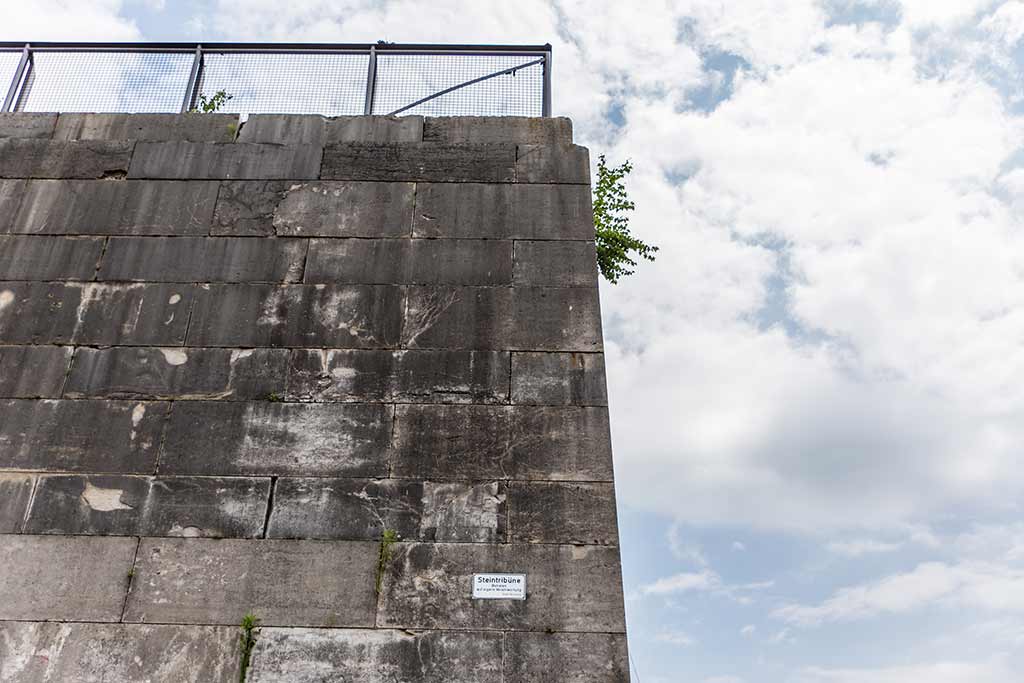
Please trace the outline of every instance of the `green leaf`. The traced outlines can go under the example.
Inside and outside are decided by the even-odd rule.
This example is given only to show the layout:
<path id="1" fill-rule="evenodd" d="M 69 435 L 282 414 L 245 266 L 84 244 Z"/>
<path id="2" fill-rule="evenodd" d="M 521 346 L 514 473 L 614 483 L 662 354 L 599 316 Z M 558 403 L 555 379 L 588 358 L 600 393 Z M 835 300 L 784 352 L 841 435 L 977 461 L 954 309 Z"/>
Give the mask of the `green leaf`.
<path id="1" fill-rule="evenodd" d="M 645 243 L 632 235 L 629 229 L 628 212 L 635 210 L 635 204 L 629 199 L 623 180 L 633 168 L 629 160 L 616 167 L 609 167 L 603 154 L 598 158 L 597 181 L 593 193 L 593 214 L 598 267 L 601 275 L 608 281 L 615 285 L 621 277 L 633 274 L 637 262 L 631 255 L 653 262 L 659 248 Z"/>

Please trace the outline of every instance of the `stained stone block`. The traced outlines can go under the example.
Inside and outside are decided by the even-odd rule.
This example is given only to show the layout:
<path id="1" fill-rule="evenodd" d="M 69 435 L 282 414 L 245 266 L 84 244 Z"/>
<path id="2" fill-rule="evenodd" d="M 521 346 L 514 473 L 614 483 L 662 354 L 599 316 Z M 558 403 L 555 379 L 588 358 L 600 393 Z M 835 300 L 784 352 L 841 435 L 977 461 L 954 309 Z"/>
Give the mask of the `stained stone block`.
<path id="1" fill-rule="evenodd" d="M 59 396 L 70 364 L 73 348 L 56 346 L 0 346 L 0 397 L 21 398 L 53 398 Z"/>
<path id="2" fill-rule="evenodd" d="M 13 178 L 88 178 L 123 177 L 128 169 L 135 143 L 127 141 L 60 141 L 40 139 L 12 138 L 0 138 L 0 177 Z"/>
<path id="3" fill-rule="evenodd" d="M 127 237 L 110 239 L 98 275 L 99 280 L 120 280 L 162 282 L 296 282 L 301 280 L 307 245 L 303 240 L 281 239 L 254 240 L 250 239 L 179 237 L 170 238 Z"/>
<path id="4" fill-rule="evenodd" d="M 424 143 L 382 144 L 348 143 L 327 146 L 324 151 L 321 175 L 322 179 L 353 180 L 459 182 L 508 183 L 515 181 L 516 147 L 510 144 L 447 145 Z"/>
<path id="5" fill-rule="evenodd" d="M 200 346 L 267 346 L 355 348 L 398 346 L 405 292 L 399 287 L 355 285 L 214 285 L 198 290 L 189 328 L 188 344 Z"/>
<path id="6" fill-rule="evenodd" d="M 538 480 L 613 481 L 613 468 L 607 408 L 551 407 L 553 408 L 517 406 L 512 410 L 511 459 L 515 466 L 515 479 Z"/>
<path id="7" fill-rule="evenodd" d="M 0 622 L 0 680 L 24 683 L 62 683 L 68 681 L 92 682 L 199 681 L 206 683 L 235 683 L 238 679 L 238 627 L 218 627 L 36 622 Z"/>
<path id="8" fill-rule="evenodd" d="M 574 286 L 597 287 L 598 278 L 595 243 L 586 241 L 516 241 L 514 260 L 514 283 L 518 286 L 546 286 L 565 287 Z"/>
<path id="9" fill-rule="evenodd" d="M 396 406 L 393 471 L 395 476 L 438 480 L 508 478 L 514 473 L 509 443 L 511 423 L 511 410 L 508 406 L 455 405 L 423 405 L 414 404 Z"/>
<path id="10" fill-rule="evenodd" d="M 13 235 L 0 237 L 0 280 L 89 280 L 93 278 L 103 249 L 103 240 L 99 238 L 76 238 Z"/>
<path id="11" fill-rule="evenodd" d="M 352 142 L 357 143 L 417 143 L 423 140 L 424 119 L 420 116 L 378 116 L 341 116 L 328 119 L 326 125 L 327 143 L 331 144 Z"/>
<path id="12" fill-rule="evenodd" d="M 416 633 L 393 630 L 299 629 L 265 628 L 257 642 L 247 680 L 253 683 L 288 681 L 292 683 L 319 683 L 323 681 L 357 681 L 361 683 L 385 683 L 415 681 L 419 683 L 484 683 L 501 680 L 503 634 L 499 632 L 469 632 L 433 631 Z"/>
<path id="13" fill-rule="evenodd" d="M 0 233 L 7 233 L 11 231 L 17 212 L 30 181 L 23 179 L 0 179 Z"/>
<path id="14" fill-rule="evenodd" d="M 192 114 L 185 116 L 178 114 L 144 113 L 61 113 L 53 137 L 58 140 L 125 140 L 150 141 L 229 142 L 234 139 L 239 121 L 238 114 Z"/>
<path id="15" fill-rule="evenodd" d="M 570 145 L 572 141 L 572 124 L 570 119 L 562 117 L 554 118 L 520 117 L 455 116 L 457 117 L 427 117 L 423 123 L 423 142 L 450 144 L 499 143 L 520 143 L 554 145 Z"/>
<path id="16" fill-rule="evenodd" d="M 84 472 L 150 473 L 154 471 L 167 405 L 162 403 L 119 401 L 0 400 L 0 469 L 9 469 Z"/>
<path id="17" fill-rule="evenodd" d="M 322 146 L 326 142 L 325 117 L 318 115 L 290 114 L 252 114 L 245 121 L 238 133 L 238 142 L 249 143 L 265 143 L 293 145 L 298 144 L 312 144 Z"/>
<path id="18" fill-rule="evenodd" d="M 403 539 L 418 538 L 424 487 L 422 482 L 387 479 L 282 478 L 277 480 L 267 534 L 267 538 L 304 538 L 321 539 L 380 540 L 384 529 L 393 530 Z"/>
<path id="19" fill-rule="evenodd" d="M 624 634 L 540 633 L 513 632 L 506 634 L 503 664 L 504 680 L 519 683 L 626 683 L 630 680 L 626 638 Z"/>
<path id="20" fill-rule="evenodd" d="M 291 184 L 274 211 L 273 225 L 279 235 L 341 237 L 401 237 L 410 235 L 414 192 L 413 183 L 357 182 L 318 182 L 316 183 Z"/>
<path id="21" fill-rule="evenodd" d="M 255 180 L 253 181 L 227 181 L 220 183 L 220 192 L 216 199 L 216 206 L 211 234 L 229 236 L 269 236 L 275 234 L 274 221 L 274 213 L 278 204 L 293 183 L 277 180 Z"/>
<path id="22" fill-rule="evenodd" d="M 553 405 L 607 405 L 604 356 L 600 353 L 531 353 L 515 352 L 512 361 L 512 401 L 518 404 Z"/>
<path id="23" fill-rule="evenodd" d="M 429 403 L 506 403 L 508 399 L 508 374 L 509 354 L 500 352 L 341 350 L 296 350 L 292 352 L 288 391 L 289 399 L 305 401 L 382 401 Z"/>
<path id="24" fill-rule="evenodd" d="M 152 477 L 113 475 L 40 476 L 26 525 L 26 533 L 78 535 L 122 535 L 254 538 L 263 532 L 270 483 L 268 479 L 187 477 Z"/>
<path id="25" fill-rule="evenodd" d="M 349 404 L 343 405 L 293 404 L 261 401 L 249 403 L 176 402 L 166 434 L 160 462 L 160 473 L 235 475 L 242 474 L 371 477 L 387 476 L 393 415 L 391 407 L 383 405 Z"/>
<path id="26" fill-rule="evenodd" d="M 410 287 L 404 327 L 402 333 L 403 345 L 412 348 L 547 350 L 556 351 L 597 351 L 603 348 L 597 288 L 508 288 L 486 287 Z"/>
<path id="27" fill-rule="evenodd" d="M 130 571 L 138 541 L 134 538 L 106 538 L 0 535 L 0 557 L 5 558 L 0 573 L 0 620 L 68 620 L 102 622 L 115 622 L 120 619 Z"/>
<path id="28" fill-rule="evenodd" d="M 472 629 L 501 627 L 508 630 L 561 630 L 581 632 L 624 633 L 623 605 L 618 548 L 589 546 L 499 544 L 398 543 L 385 573 L 377 621 L 379 627 Z M 472 600 L 471 595 L 472 575 L 476 573 L 523 573 L 527 575 L 527 600 Z"/>
<path id="29" fill-rule="evenodd" d="M 58 117 L 57 113 L 19 113 L 0 113 L 0 138 L 26 138 L 49 139 L 53 134 Z"/>
<path id="30" fill-rule="evenodd" d="M 236 625 L 247 612 L 257 614 L 265 625 L 352 627 L 373 627 L 376 603 L 375 580 L 379 543 L 347 541 L 196 539 L 143 539 L 138 554 L 134 579 L 124 618 L 124 622 L 149 622 Z"/>
<path id="31" fill-rule="evenodd" d="M 272 394 L 282 394 L 287 382 L 288 351 L 269 349 L 122 348 L 101 349 L 78 348 L 66 386 L 64 395 L 70 398 L 168 398 L 182 400 L 242 400 L 262 399 Z"/>
<path id="32" fill-rule="evenodd" d="M 413 237 L 427 237 L 556 240 L 594 240 L 594 234 L 590 190 L 583 186 L 456 183 L 418 183 L 416 194 L 416 208 L 413 218 Z"/>
<path id="33" fill-rule="evenodd" d="M 537 482 L 512 482 L 509 488 L 509 521 L 512 543 L 566 543 L 596 545 L 618 545 L 614 487 L 609 483 Z"/>
<path id="34" fill-rule="evenodd" d="M 530 144 L 519 144 L 517 151 L 516 176 L 519 183 L 541 183 L 590 184 L 590 172 L 589 153 L 586 147 L 574 145 L 559 146 Z"/>
<path id="35" fill-rule="evenodd" d="M 423 513 L 419 536 L 422 540 L 458 542 L 491 543 L 502 543 L 506 541 L 506 485 L 502 482 L 493 481 L 482 483 L 442 482 L 423 482 Z"/>
<path id="36" fill-rule="evenodd" d="M 26 512 L 35 483 L 35 476 L 30 474 L 16 473 L 0 473 L 0 534 L 21 533 Z"/>
<path id="37" fill-rule="evenodd" d="M 7 305 L 0 306 L 0 343 L 149 344 L 182 344 L 187 326 L 194 288 L 190 285 L 107 285 L 91 283 L 58 284 L 26 282 L 0 282 L 0 302 L 7 301 Z"/>
<path id="38" fill-rule="evenodd" d="M 108 235 L 200 235 L 209 232 L 218 191 L 218 183 L 186 181 L 92 181 L 37 180 L 29 182 L 11 231 L 16 233 Z"/>
<path id="39" fill-rule="evenodd" d="M 512 281 L 512 242 L 492 240 L 331 239 L 327 240 L 312 240 L 304 278 L 305 283 L 442 284 L 471 285 L 509 285 Z"/>
<path id="40" fill-rule="evenodd" d="M 278 145 L 247 143 L 139 142 L 132 157 L 129 178 L 208 179 L 287 179 L 291 180 L 314 179 L 319 177 L 322 148 L 318 145 Z"/>

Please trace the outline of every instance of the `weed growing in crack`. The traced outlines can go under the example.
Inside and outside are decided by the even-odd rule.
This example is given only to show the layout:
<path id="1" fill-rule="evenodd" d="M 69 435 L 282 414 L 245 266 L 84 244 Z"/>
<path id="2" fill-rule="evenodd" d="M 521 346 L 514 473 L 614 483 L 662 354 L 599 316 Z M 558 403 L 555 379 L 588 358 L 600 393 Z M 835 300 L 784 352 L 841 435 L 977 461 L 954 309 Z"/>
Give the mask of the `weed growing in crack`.
<path id="1" fill-rule="evenodd" d="M 247 673 L 250 663 L 253 649 L 261 629 L 259 628 L 260 620 L 255 614 L 250 613 L 243 616 L 240 626 L 241 632 L 239 638 L 240 657 L 239 678 L 239 682 L 242 683 L 246 682 Z"/>
<path id="2" fill-rule="evenodd" d="M 400 539 L 396 531 L 389 529 L 385 529 L 382 533 L 380 545 L 379 556 L 376 578 L 376 593 L 379 595 L 381 591 L 383 578 L 386 567 L 392 556 L 392 545 Z"/>

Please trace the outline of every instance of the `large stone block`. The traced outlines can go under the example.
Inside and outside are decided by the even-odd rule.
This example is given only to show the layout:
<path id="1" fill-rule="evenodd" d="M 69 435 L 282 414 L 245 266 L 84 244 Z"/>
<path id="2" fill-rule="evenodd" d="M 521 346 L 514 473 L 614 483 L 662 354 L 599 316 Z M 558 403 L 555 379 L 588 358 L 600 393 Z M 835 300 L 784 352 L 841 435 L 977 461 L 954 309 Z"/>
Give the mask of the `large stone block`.
<path id="1" fill-rule="evenodd" d="M 415 682 L 420 683 L 491 683 L 502 680 L 503 633 L 495 632 L 465 632 L 435 631 L 415 633 L 395 630 L 295 629 L 265 628 L 257 642 L 247 680 L 253 683 L 286 682 L 293 683 L 320 683 L 324 681 L 371 683 Z"/>
<path id="2" fill-rule="evenodd" d="M 326 143 L 325 118 L 320 115 L 292 114 L 253 114 L 248 117 L 239 130 L 237 140 L 243 143 L 265 143 L 293 145 L 298 144 L 312 144 L 322 146 Z"/>
<path id="3" fill-rule="evenodd" d="M 138 142 L 127 174 L 132 178 L 204 179 L 287 179 L 292 180 L 315 179 L 319 177 L 322 148 L 318 145 L 278 145 L 247 143 L 151 142 Z"/>
<path id="4" fill-rule="evenodd" d="M 550 482 L 512 482 L 509 487 L 509 521 L 511 541 L 517 543 L 566 543 L 590 545 L 618 545 L 614 487 L 609 483 Z"/>
<path id="5" fill-rule="evenodd" d="M 89 280 L 93 278 L 103 249 L 103 240 L 99 238 L 73 238 L 42 236 L 11 235 L 0 237 L 0 280 Z"/>
<path id="6" fill-rule="evenodd" d="M 36 477 L 30 474 L 18 473 L 0 473 L 0 534 L 21 533 L 25 517 L 35 484 Z"/>
<path id="7" fill-rule="evenodd" d="M 385 572 L 377 622 L 380 627 L 474 629 L 500 627 L 509 630 L 561 630 L 583 632 L 624 633 L 623 605 L 618 548 L 600 546 L 496 544 L 401 543 L 393 546 L 395 553 Z M 527 598 L 523 600 L 472 600 L 472 576 L 476 573 L 522 573 L 527 575 Z"/>
<path id="8" fill-rule="evenodd" d="M 440 480 L 509 478 L 515 474 L 509 444 L 511 425 L 511 410 L 508 406 L 460 405 L 426 405 L 413 404 L 396 406 L 393 471 L 396 476 Z"/>
<path id="9" fill-rule="evenodd" d="M 398 347 L 405 294 L 400 287 L 356 285 L 213 285 L 199 289 L 189 328 L 188 344 L 197 346 L 324 347 L 343 348 Z"/>
<path id="10" fill-rule="evenodd" d="M 511 459 L 514 464 L 515 478 L 529 480 L 612 481 L 613 468 L 607 408 L 551 407 L 553 408 L 517 406 L 512 411 Z"/>
<path id="11" fill-rule="evenodd" d="M 509 354 L 500 352 L 451 351 L 317 350 L 293 350 L 291 360 L 288 393 L 289 399 L 304 401 L 371 401 L 434 403 L 507 403 L 509 383 Z"/>
<path id="12" fill-rule="evenodd" d="M 57 140 L 125 140 L 150 141 L 229 142 L 234 139 L 240 119 L 237 114 L 192 114 L 185 116 L 178 114 L 144 113 L 61 113 L 53 137 Z"/>
<path id="13" fill-rule="evenodd" d="M 419 538 L 423 540 L 446 542 L 502 543 L 507 541 L 506 486 L 504 482 L 492 481 L 478 483 L 456 482 L 423 482 L 423 512 L 420 524 Z"/>
<path id="14" fill-rule="evenodd" d="M 88 178 L 123 177 L 128 169 L 135 143 L 126 141 L 58 141 L 43 139 L 19 138 L 0 138 L 0 177 L 11 178 Z"/>
<path id="15" fill-rule="evenodd" d="M 218 191 L 218 183 L 205 182 L 36 180 L 29 182 L 11 231 L 17 233 L 108 235 L 201 235 L 209 232 Z"/>
<path id="16" fill-rule="evenodd" d="M 28 282 L 0 282 L 0 302 L 8 301 L 7 305 L 0 305 L 0 343 L 155 344 L 177 345 L 183 342 L 188 324 L 194 289 L 193 285 L 149 285 L 145 284 L 109 285 L 90 283 L 61 284 Z"/>
<path id="17" fill-rule="evenodd" d="M 568 633 L 543 633 L 514 632 L 506 634 L 503 661 L 504 680 L 517 683 L 629 683 L 630 677 L 626 638 L 624 634 Z"/>
<path id="18" fill-rule="evenodd" d="M 73 351 L 73 347 L 49 346 L 0 346 L 0 397 L 8 398 L 54 398 L 60 395 L 70 363 Z"/>
<path id="19" fill-rule="evenodd" d="M 410 287 L 402 337 L 403 345 L 412 348 L 543 350 L 560 351 L 599 351 L 602 347 L 601 324 L 597 289 L 583 288 L 421 287 Z"/>
<path id="20" fill-rule="evenodd" d="M 330 239 L 311 241 L 304 279 L 305 283 L 437 284 L 474 285 L 509 285 L 512 281 L 512 242 L 493 240 Z"/>
<path id="21" fill-rule="evenodd" d="M 19 207 L 26 192 L 26 188 L 31 181 L 23 179 L 0 179 L 0 233 L 6 233 L 11 231 Z"/>
<path id="22" fill-rule="evenodd" d="M 0 680 L 33 683 L 97 682 L 144 683 L 162 681 L 201 681 L 205 683 L 235 683 L 238 679 L 238 628 L 163 625 L 15 622 L 0 622 Z"/>
<path id="23" fill-rule="evenodd" d="M 562 287 L 575 286 L 598 287 L 595 243 L 587 241 L 524 241 L 515 242 L 514 269 L 514 283 L 518 286 L 549 286 Z"/>
<path id="24" fill-rule="evenodd" d="M 412 236 L 430 238 L 439 237 L 549 240 L 594 240 L 594 234 L 590 190 L 584 186 L 456 183 L 418 183 Z"/>
<path id="25" fill-rule="evenodd" d="M 423 142 L 450 144 L 517 143 L 555 145 L 570 145 L 572 141 L 572 122 L 567 118 L 459 116 L 454 117 L 427 117 L 423 123 Z"/>
<path id="26" fill-rule="evenodd" d="M 512 361 L 512 402 L 519 404 L 550 405 L 607 405 L 607 395 L 604 358 L 602 353 L 531 353 L 515 352 Z"/>
<path id="27" fill-rule="evenodd" d="M 393 415 L 391 407 L 379 404 L 348 404 L 344 405 L 292 404 L 262 401 L 247 403 L 176 402 L 165 438 L 160 463 L 161 473 L 233 475 L 245 474 L 368 477 L 387 476 Z"/>
<path id="28" fill-rule="evenodd" d="M 529 144 L 519 144 L 517 151 L 516 176 L 519 183 L 543 183 L 590 184 L 590 174 L 589 153 L 586 147 L 571 145 L 561 146 Z"/>
<path id="29" fill-rule="evenodd" d="M 322 179 L 351 180 L 460 182 L 507 183 L 515 182 L 516 150 L 514 144 L 444 145 L 426 143 L 378 144 L 348 143 L 328 146 L 324 149 Z"/>
<path id="30" fill-rule="evenodd" d="M 126 237 L 109 239 L 98 277 L 102 280 L 119 280 L 161 282 L 296 282 L 301 280 L 307 245 L 304 240 L 282 239 L 251 239 L 180 237 L 170 238 Z"/>
<path id="31" fill-rule="evenodd" d="M 269 479 L 193 477 L 163 477 L 112 475 L 51 475 L 40 477 L 26 523 L 26 533 L 77 535 L 122 535 L 254 538 L 263 532 L 270 485 Z"/>
<path id="32" fill-rule="evenodd" d="M 136 538 L 107 538 L 0 535 L 0 556 L 5 560 L 0 565 L 0 620 L 69 621 L 115 622 L 120 620 L 131 569 L 138 542 Z"/>
<path id="33" fill-rule="evenodd" d="M 359 143 L 417 143 L 422 141 L 424 121 L 422 116 L 376 116 L 341 116 L 328 119 L 326 123 L 326 143 L 331 144 L 354 142 Z"/>
<path id="34" fill-rule="evenodd" d="M 78 348 L 66 385 L 65 396 L 72 398 L 167 398 L 183 400 L 243 400 L 264 399 L 273 394 L 284 394 L 287 378 L 288 354 L 286 350 L 261 349 L 129 348 L 92 349 Z"/>
<path id="35" fill-rule="evenodd" d="M 375 581 L 379 544 L 372 542 L 340 541 L 199 539 L 143 539 L 139 549 L 132 589 L 124 618 L 124 622 L 147 622 L 236 625 L 247 612 L 255 614 L 268 626 L 373 627 L 376 606 Z"/>
<path id="36" fill-rule="evenodd" d="M 124 473 L 151 473 L 155 470 L 159 444 L 167 409 L 164 403 L 113 401 L 0 400 L 0 469 Z"/>
<path id="37" fill-rule="evenodd" d="M 26 138 L 47 139 L 52 137 L 58 117 L 56 113 L 30 113 L 18 112 L 16 113 L 0 113 L 0 138 Z"/>

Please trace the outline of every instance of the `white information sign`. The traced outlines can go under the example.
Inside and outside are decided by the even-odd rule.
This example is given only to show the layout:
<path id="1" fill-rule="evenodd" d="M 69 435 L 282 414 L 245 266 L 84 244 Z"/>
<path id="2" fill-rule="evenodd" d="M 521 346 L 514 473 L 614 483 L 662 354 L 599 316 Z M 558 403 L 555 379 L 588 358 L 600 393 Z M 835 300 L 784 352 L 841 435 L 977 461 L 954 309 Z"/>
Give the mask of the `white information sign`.
<path id="1" fill-rule="evenodd" d="M 489 573 L 487 574 L 473 574 L 473 599 L 501 599 L 526 600 L 526 574 L 495 574 Z"/>

